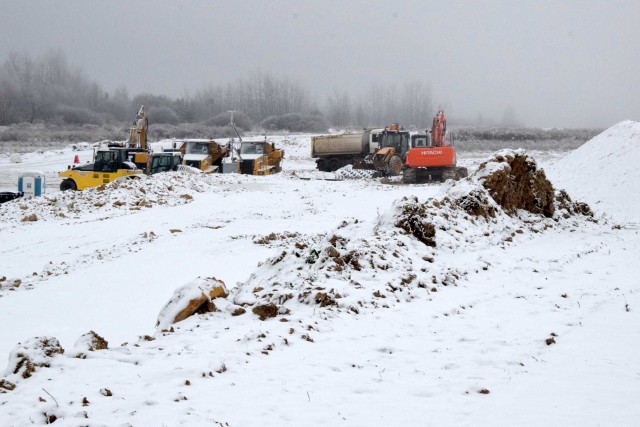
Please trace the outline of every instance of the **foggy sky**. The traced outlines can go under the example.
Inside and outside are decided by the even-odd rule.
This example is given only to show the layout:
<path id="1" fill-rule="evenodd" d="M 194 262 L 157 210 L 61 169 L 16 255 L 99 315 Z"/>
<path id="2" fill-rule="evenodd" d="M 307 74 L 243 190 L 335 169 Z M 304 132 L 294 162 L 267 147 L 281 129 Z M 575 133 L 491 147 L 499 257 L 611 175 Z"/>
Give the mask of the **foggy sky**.
<path id="1" fill-rule="evenodd" d="M 163 1 L 155 0 L 99 1 L 95 0 L 27 1 L 0 0 L 0 60 L 4 62 L 9 52 L 16 51 L 38 56 L 52 49 L 61 49 L 70 61 L 109 92 L 124 85 L 132 95 L 145 91 L 174 97 L 192 93 L 210 84 L 226 83 L 257 69 L 298 80 L 322 102 L 332 90 L 347 90 L 354 95 L 369 88 L 372 83 L 390 85 L 408 80 L 421 80 L 430 84 L 434 103 L 459 117 L 501 119 L 506 109 L 512 107 L 518 120 L 530 126 L 553 127 L 608 127 L 623 119 L 640 120 L 640 1 L 546 1 L 308 0 L 260 0 Z"/>

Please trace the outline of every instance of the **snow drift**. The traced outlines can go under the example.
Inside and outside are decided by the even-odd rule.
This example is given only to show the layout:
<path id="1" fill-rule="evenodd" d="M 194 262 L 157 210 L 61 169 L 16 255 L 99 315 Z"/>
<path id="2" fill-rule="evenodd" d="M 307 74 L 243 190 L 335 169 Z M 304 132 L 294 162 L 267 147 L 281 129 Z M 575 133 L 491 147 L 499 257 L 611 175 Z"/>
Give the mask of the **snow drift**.
<path id="1" fill-rule="evenodd" d="M 633 220 L 637 221 L 640 210 L 639 184 L 640 180 L 640 122 L 624 121 L 613 126 L 590 140 L 555 163 L 547 172 L 556 186 L 564 189 L 575 198 L 584 200 L 596 211 L 622 221 Z"/>

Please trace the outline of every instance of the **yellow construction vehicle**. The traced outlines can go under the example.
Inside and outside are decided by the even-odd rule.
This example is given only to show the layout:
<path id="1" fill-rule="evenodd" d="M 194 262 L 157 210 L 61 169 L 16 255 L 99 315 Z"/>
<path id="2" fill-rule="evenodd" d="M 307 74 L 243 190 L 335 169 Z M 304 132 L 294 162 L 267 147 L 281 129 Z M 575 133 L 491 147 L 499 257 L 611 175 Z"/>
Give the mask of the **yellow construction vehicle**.
<path id="1" fill-rule="evenodd" d="M 123 148 L 112 148 L 99 149 L 95 152 L 94 163 L 71 168 L 59 174 L 60 177 L 64 178 L 60 185 L 60 191 L 73 190 L 82 190 L 86 188 L 93 187 L 108 183 L 120 178 L 133 178 L 143 174 L 143 170 L 137 168 L 135 164 L 129 160 L 127 153 L 127 149 Z"/>
<path id="2" fill-rule="evenodd" d="M 149 160 L 147 164 L 146 173 L 150 175 L 162 172 L 172 171 L 176 171 L 182 163 L 182 154 L 178 151 L 161 151 L 159 152 L 154 152 L 149 155 Z"/>
<path id="3" fill-rule="evenodd" d="M 265 140 L 263 141 L 242 141 L 240 145 L 240 173 L 252 175 L 268 175 L 281 172 L 281 162 L 284 156 L 284 151 L 280 149 L 276 149 L 274 143 L 270 143 Z"/>
<path id="4" fill-rule="evenodd" d="M 215 173 L 221 171 L 222 159 L 229 154 L 229 145 L 222 145 L 211 139 L 187 139 L 177 142 L 182 142 L 181 151 L 183 155 L 183 165 L 192 167 L 205 173 Z"/>
<path id="5" fill-rule="evenodd" d="M 234 111 L 230 111 L 231 114 L 229 126 L 234 130 L 239 140 L 236 142 L 234 137 L 229 143 L 230 149 L 230 158 L 223 163 L 223 172 L 227 173 L 229 172 L 261 176 L 281 172 L 281 163 L 285 152 L 281 149 L 276 149 L 274 143 L 271 143 L 266 140 L 266 134 L 264 140 L 244 141 L 237 129 L 233 120 L 233 115 Z"/>
<path id="6" fill-rule="evenodd" d="M 150 153 L 147 141 L 148 119 L 143 105 L 138 112 L 137 116 L 130 129 L 129 139 L 126 143 L 110 144 L 106 147 L 99 148 L 95 151 L 93 163 L 74 167 L 60 173 L 60 177 L 64 178 L 60 185 L 60 190 L 80 190 L 105 184 L 121 178 L 134 178 L 144 173 L 151 174 L 175 169 L 181 161 L 181 153 L 169 152 Z"/>

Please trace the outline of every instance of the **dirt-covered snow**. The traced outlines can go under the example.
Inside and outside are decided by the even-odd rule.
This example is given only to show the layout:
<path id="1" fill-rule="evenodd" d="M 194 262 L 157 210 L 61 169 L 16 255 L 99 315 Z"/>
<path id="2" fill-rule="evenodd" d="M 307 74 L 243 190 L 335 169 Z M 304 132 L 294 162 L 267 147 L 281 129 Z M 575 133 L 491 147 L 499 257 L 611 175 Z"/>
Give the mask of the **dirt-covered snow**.
<path id="1" fill-rule="evenodd" d="M 472 174 L 468 179 L 440 184 L 404 185 L 396 181 L 357 177 L 345 170 L 331 175 L 315 171 L 306 135 L 280 135 L 275 143 L 285 149 L 284 173 L 267 177 L 228 175 L 201 176 L 169 173 L 70 194 L 53 192 L 39 199 L 13 201 L 0 206 L 0 424 L 121 425 L 547 425 L 633 425 L 639 416 L 640 376 L 640 243 L 637 214 L 623 185 L 609 186 L 616 195 L 594 201 L 590 171 L 582 182 L 567 171 L 579 171 L 589 152 L 582 150 L 607 134 L 609 143 L 600 147 L 602 160 L 626 150 L 634 157 L 637 123 L 623 122 L 556 162 L 557 151 L 541 159 L 522 150 L 506 150 L 481 158 L 460 156 Z M 210 276 L 225 282 L 230 294 L 207 299 L 206 309 L 174 325 L 167 323 L 180 309 L 179 298 L 196 298 Z M 602 184 L 623 174 L 630 182 L 640 174 L 630 163 L 600 161 Z M 584 202 L 594 204 L 595 215 Z"/>

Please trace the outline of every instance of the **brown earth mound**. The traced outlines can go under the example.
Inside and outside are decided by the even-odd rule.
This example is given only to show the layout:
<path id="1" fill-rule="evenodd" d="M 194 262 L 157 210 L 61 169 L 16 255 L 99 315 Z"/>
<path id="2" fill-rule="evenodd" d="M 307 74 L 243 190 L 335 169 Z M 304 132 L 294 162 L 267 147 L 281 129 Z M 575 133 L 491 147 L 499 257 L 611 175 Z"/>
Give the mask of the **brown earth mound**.
<path id="1" fill-rule="evenodd" d="M 108 349 L 108 342 L 102 337 L 92 330 L 84 336 L 87 338 L 87 345 L 88 343 L 87 350 L 92 351 L 103 350 Z"/>
<path id="2" fill-rule="evenodd" d="M 226 298 L 229 294 L 224 282 L 214 277 L 208 277 L 206 278 L 198 278 L 176 290 L 173 296 L 161 311 L 157 323 L 161 328 L 166 328 L 172 324 L 177 323 L 195 314 L 201 314 L 217 310 L 213 301 L 215 298 Z"/>
<path id="3" fill-rule="evenodd" d="M 258 315 L 260 320 L 264 321 L 268 318 L 272 318 L 278 316 L 278 307 L 272 303 L 267 304 L 258 305 L 253 308 L 252 311 L 254 314 Z"/>
<path id="4" fill-rule="evenodd" d="M 17 348 L 12 352 L 12 356 L 10 362 L 10 366 L 15 363 L 14 374 L 20 373 L 23 378 L 30 378 L 37 368 L 44 367 L 50 367 L 50 360 L 57 354 L 64 354 L 64 350 L 61 346 L 58 340 L 54 337 L 35 337 L 23 343 L 18 344 Z"/>
<path id="5" fill-rule="evenodd" d="M 590 207 L 586 203 L 582 202 L 574 202 L 570 197 L 565 190 L 560 190 L 556 196 L 556 201 L 557 207 L 560 211 L 562 215 L 565 219 L 573 215 L 579 214 L 585 216 L 593 217 L 593 212 Z"/>
<path id="6" fill-rule="evenodd" d="M 540 214 L 546 217 L 553 217 L 555 211 L 554 200 L 554 189 L 543 170 L 537 168 L 536 161 L 520 150 L 504 150 L 495 154 L 493 158 L 480 165 L 476 174 L 481 174 L 480 181 L 489 192 L 493 199 L 509 214 L 514 214 L 519 208 L 535 214 Z M 496 167 L 491 163 L 498 163 L 502 167 Z M 493 169 L 487 173 L 488 168 Z"/>

